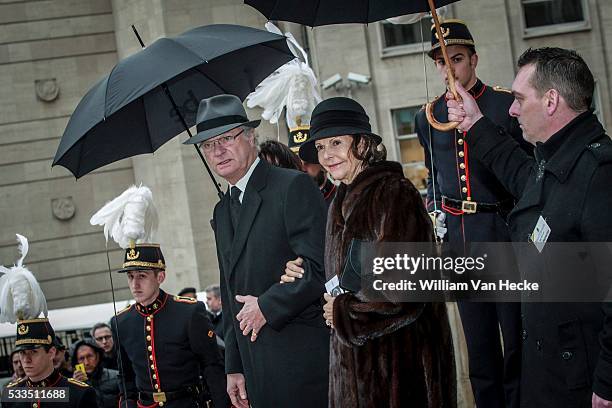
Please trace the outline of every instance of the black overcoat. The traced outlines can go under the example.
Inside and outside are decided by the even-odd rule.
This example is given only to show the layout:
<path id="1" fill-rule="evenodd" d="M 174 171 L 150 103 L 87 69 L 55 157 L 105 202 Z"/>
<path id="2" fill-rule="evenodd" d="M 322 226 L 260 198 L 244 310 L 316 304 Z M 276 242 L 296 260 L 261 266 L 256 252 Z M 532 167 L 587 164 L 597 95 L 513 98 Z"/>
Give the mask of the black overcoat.
<path id="1" fill-rule="evenodd" d="M 508 218 L 512 240 L 516 242 L 527 242 L 541 216 L 545 219 L 551 230 L 547 243 L 564 242 L 608 242 L 612 240 L 612 143 L 595 116 L 590 112 L 584 112 L 543 144 L 538 144 L 535 149 L 535 158 L 524 153 L 515 141 L 486 117 L 478 121 L 466 135 L 472 154 L 493 171 L 506 188 L 520 199 Z M 612 306 L 608 303 L 540 303 L 524 302 L 522 306 L 523 328 L 523 348 L 521 390 L 521 407 L 590 407 L 592 391 L 608 400 L 612 400 Z M 528 279 L 533 272 L 554 280 L 561 269 L 571 265 L 582 265 L 582 269 L 575 269 L 577 286 L 593 278 L 592 271 L 609 271 L 610 263 L 595 261 L 592 252 L 567 251 L 565 255 L 555 251 L 553 256 L 545 245 L 536 269 L 531 263 L 521 262 L 521 271 Z"/>
<path id="2" fill-rule="evenodd" d="M 323 320 L 321 299 L 324 292 L 324 268 L 323 263 L 325 220 L 325 206 L 322 195 L 307 174 L 275 167 L 262 160 L 256 166 L 249 180 L 243 197 L 237 230 L 234 235 L 230 215 L 230 198 L 228 193 L 215 207 L 213 221 L 219 263 L 222 300 L 226 366 L 226 373 L 244 373 L 249 401 L 254 408 L 281 407 L 325 407 L 327 402 L 329 347 L 329 332 Z M 255 342 L 242 334 L 236 317 L 243 305 L 235 300 L 235 295 L 250 295 L 258 297 L 258 303 L 267 323 L 260 331 Z M 286 262 L 299 256 L 304 259 L 304 277 L 293 283 L 280 284 L 280 278 L 284 272 Z"/>

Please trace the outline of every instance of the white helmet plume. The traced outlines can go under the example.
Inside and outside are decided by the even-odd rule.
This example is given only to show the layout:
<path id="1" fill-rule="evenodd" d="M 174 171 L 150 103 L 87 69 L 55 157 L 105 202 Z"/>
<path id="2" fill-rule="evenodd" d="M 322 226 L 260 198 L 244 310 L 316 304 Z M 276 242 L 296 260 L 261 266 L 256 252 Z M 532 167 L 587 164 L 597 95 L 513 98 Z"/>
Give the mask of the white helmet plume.
<path id="1" fill-rule="evenodd" d="M 28 239 L 21 235 L 16 234 L 19 245 L 19 250 L 21 257 L 13 267 L 9 268 L 0 265 L 0 272 L 4 274 L 0 279 L 0 323 L 14 323 L 18 320 L 31 319 L 37 318 L 42 312 L 47 318 L 47 306 L 46 299 L 39 284 L 33 274 L 23 265 L 23 261 L 27 254 L 29 249 Z"/>
<path id="2" fill-rule="evenodd" d="M 286 33 L 288 45 L 296 58 L 282 66 L 261 82 L 253 92 L 247 96 L 246 101 L 249 108 L 259 106 L 263 108 L 262 118 L 273 124 L 277 123 L 282 111 L 286 106 L 286 118 L 289 129 L 293 129 L 299 126 L 309 124 L 312 111 L 321 100 L 318 89 L 316 76 L 309 66 L 307 54 L 299 45 L 291 33 Z M 280 30 L 273 24 L 268 22 L 265 27 L 270 32 L 282 34 Z M 304 63 L 298 59 L 298 52 L 302 56 Z"/>
<path id="3" fill-rule="evenodd" d="M 129 188 L 120 195 L 108 203 L 92 216 L 90 220 L 91 225 L 103 225 L 106 239 L 108 241 L 109 236 L 122 248 L 126 249 L 136 243 L 153 242 L 154 235 L 157 229 L 158 219 L 157 212 L 153 202 L 152 193 L 148 187 L 142 185 L 139 187 L 133 186 Z"/>

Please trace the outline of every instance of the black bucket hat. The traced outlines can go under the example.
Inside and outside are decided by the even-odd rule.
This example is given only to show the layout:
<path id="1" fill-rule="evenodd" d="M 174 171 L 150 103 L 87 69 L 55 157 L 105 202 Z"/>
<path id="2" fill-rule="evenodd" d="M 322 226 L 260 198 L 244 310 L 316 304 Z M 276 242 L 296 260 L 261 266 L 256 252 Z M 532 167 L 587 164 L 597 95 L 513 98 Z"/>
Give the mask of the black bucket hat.
<path id="1" fill-rule="evenodd" d="M 249 121 L 243 105 L 239 98 L 233 95 L 224 94 L 201 100 L 198 108 L 196 122 L 197 134 L 183 143 L 186 144 L 196 144 L 207 140 L 222 134 L 240 126 L 245 126 L 255 128 L 260 125 L 260 120 Z"/>
<path id="2" fill-rule="evenodd" d="M 310 126 L 310 138 L 300 146 L 299 153 L 300 158 L 306 162 L 318 164 L 319 162 L 314 141 L 335 136 L 346 135 L 366 135 L 372 137 L 378 145 L 383 140 L 379 135 L 372 133 L 369 118 L 364 109 L 357 101 L 346 97 L 333 97 L 325 100 L 319 103 L 313 111 Z"/>

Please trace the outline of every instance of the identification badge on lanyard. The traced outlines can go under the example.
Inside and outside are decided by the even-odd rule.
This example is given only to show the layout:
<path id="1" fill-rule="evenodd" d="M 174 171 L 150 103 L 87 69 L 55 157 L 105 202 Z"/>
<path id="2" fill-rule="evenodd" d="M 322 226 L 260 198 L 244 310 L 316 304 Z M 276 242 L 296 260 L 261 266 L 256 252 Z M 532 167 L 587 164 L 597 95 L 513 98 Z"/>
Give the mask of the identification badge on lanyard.
<path id="1" fill-rule="evenodd" d="M 540 253 L 541 253 L 550 235 L 551 229 L 544 218 L 540 215 L 537 223 L 533 231 L 530 236 L 530 239 L 536 247 Z"/>

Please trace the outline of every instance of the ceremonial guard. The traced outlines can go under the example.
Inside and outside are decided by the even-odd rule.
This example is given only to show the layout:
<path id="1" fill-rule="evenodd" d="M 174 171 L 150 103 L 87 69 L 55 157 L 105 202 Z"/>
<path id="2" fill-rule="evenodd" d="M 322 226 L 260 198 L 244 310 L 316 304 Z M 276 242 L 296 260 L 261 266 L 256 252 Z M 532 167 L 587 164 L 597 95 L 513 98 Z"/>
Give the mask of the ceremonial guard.
<path id="1" fill-rule="evenodd" d="M 482 163 L 470 157 L 464 134 L 455 130 L 444 132 L 435 129 L 428 124 L 425 109 L 416 115 L 415 124 L 418 138 L 425 151 L 425 162 L 429 172 L 427 195 L 427 208 L 438 218 L 438 225 L 445 220 L 447 231 L 443 240 L 462 251 L 466 242 L 509 242 L 510 238 L 505 218 L 514 205 L 514 198 Z M 470 379 L 476 403 L 479 408 L 518 407 L 520 370 L 520 305 L 516 303 L 483 303 L 460 301 L 458 305 L 468 349 Z M 514 99 L 509 90 L 484 84 L 476 75 L 478 59 L 473 38 L 466 24 L 462 21 L 453 19 L 442 22 L 442 31 L 456 80 L 473 95 L 483 112 L 529 150 L 516 120 L 509 115 L 508 110 Z M 431 49 L 429 53 L 447 86 L 446 68 L 436 33 L 432 26 Z M 447 111 L 445 97 L 439 97 L 433 104 L 433 114 L 439 122 L 447 122 Z M 500 340 L 500 326 L 503 340 Z"/>
<path id="2" fill-rule="evenodd" d="M 255 91 L 246 97 L 247 106 L 251 108 L 258 106 L 264 109 L 262 118 L 276 125 L 284 109 L 286 121 L 289 128 L 288 147 L 297 155 L 302 144 L 309 140 L 310 134 L 310 120 L 313 109 L 321 100 L 318 89 L 317 79 L 309 64 L 307 54 L 297 42 L 291 33 L 285 33 L 291 48 L 297 58 L 282 66 L 259 84 Z M 335 196 L 337 187 L 327 176 L 320 164 L 304 162 L 300 157 L 304 171 L 308 173 L 320 190 L 328 207 Z M 278 34 L 282 34 L 278 28 L 271 23 L 267 23 L 266 28 L 270 31 Z"/>
<path id="3" fill-rule="evenodd" d="M 119 312 L 112 320 L 114 340 L 120 350 L 122 385 L 122 401 L 126 401 L 128 407 L 150 408 L 159 407 L 205 407 L 226 408 L 230 406 L 223 366 L 215 335 L 203 303 L 191 298 L 170 295 L 159 288 L 166 275 L 166 265 L 160 246 L 151 242 L 157 217 L 155 213 L 150 190 L 146 187 L 132 187 L 100 210 L 91 220 L 92 224 L 105 225 L 105 229 L 125 251 L 124 263 L 119 272 L 127 275 L 128 285 L 136 303 Z M 203 391 L 199 376 L 202 372 L 211 394 L 213 403 L 203 400 Z"/>
<path id="4" fill-rule="evenodd" d="M 46 300 L 40 287 L 33 274 L 23 266 L 23 261 L 28 251 L 28 240 L 24 237 L 17 234 L 21 256 L 15 266 L 10 269 L 0 266 L 0 272 L 5 274 L 0 278 L 0 322 L 17 322 L 15 349 L 18 353 L 25 373 L 24 377 L 8 384 L 4 390 L 2 406 L 9 408 L 91 408 L 97 406 L 95 390 L 88 385 L 75 379 L 62 376 L 54 367 L 54 358 L 58 351 L 55 346 L 55 333 L 47 318 L 38 318 L 40 314 L 47 314 Z"/>

